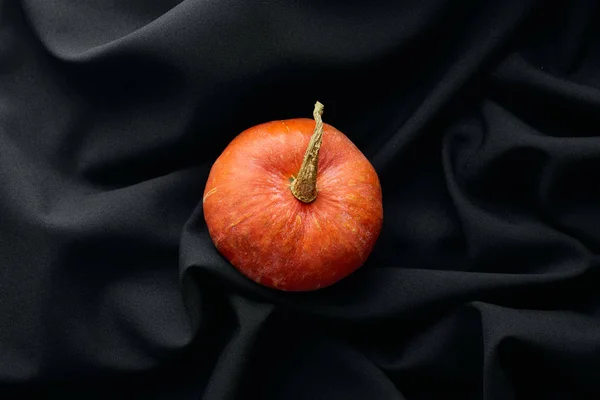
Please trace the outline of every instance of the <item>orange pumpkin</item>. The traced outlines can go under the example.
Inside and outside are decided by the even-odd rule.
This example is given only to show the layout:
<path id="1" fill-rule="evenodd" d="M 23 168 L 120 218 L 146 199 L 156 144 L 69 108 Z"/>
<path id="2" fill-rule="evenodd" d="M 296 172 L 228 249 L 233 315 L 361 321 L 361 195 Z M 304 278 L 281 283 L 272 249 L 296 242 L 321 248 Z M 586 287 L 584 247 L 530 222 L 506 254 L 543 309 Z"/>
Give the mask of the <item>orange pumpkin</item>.
<path id="1" fill-rule="evenodd" d="M 211 168 L 203 198 L 203 211 L 210 236 L 217 249 L 242 274 L 261 285 L 287 291 L 309 291 L 329 286 L 352 273 L 366 261 L 381 231 L 383 217 L 382 192 L 376 171 L 359 149 L 342 133 L 333 127 L 322 122 L 323 104 L 316 102 L 313 120 L 304 118 L 267 122 L 245 130 L 230 143 Z"/>

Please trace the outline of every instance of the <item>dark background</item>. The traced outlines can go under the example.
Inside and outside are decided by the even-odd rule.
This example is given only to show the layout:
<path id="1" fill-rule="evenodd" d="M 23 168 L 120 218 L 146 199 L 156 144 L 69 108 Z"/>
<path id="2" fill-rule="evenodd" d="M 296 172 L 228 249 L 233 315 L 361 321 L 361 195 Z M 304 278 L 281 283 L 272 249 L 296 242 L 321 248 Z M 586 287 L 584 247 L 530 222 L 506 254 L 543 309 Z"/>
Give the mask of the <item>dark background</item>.
<path id="1" fill-rule="evenodd" d="M 454 0 L 404 1 L 246 0 L 0 0 L 0 398 L 281 399 L 600 399 L 600 4 L 596 1 Z M 326 104 L 325 120 L 347 134 L 374 164 L 383 183 L 385 219 L 381 237 L 366 266 L 334 287 L 312 293 L 287 294 L 260 287 L 240 276 L 213 248 L 202 215 L 201 198 L 209 168 L 230 140 L 245 128 L 269 120 L 310 116 L 316 99 Z"/>

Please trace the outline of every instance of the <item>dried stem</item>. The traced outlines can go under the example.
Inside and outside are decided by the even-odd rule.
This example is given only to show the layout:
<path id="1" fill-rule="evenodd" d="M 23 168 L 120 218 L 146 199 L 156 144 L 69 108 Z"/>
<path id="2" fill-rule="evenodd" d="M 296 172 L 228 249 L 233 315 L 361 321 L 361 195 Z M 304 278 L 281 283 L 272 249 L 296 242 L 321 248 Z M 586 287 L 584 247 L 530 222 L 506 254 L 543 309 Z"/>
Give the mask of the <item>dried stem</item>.
<path id="1" fill-rule="evenodd" d="M 317 101 L 314 110 L 313 114 L 316 124 L 314 132 L 307 147 L 302 164 L 296 178 L 292 183 L 290 187 L 293 195 L 302 202 L 309 203 L 315 200 L 317 196 L 317 181 L 318 161 L 319 151 L 322 143 L 323 133 L 323 127 L 322 116 L 324 109 L 324 105 Z"/>

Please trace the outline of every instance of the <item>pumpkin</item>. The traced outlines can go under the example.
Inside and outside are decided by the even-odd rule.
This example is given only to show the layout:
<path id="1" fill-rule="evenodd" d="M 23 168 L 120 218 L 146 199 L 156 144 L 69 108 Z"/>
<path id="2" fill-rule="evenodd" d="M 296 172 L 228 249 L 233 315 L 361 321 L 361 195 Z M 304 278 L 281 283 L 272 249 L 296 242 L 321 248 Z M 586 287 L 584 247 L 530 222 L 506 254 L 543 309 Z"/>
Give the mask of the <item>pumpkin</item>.
<path id="1" fill-rule="evenodd" d="M 219 252 L 243 275 L 261 285 L 285 291 L 310 291 L 330 286 L 358 269 L 367 260 L 380 233 L 383 219 L 382 192 L 377 173 L 363 153 L 340 131 L 322 121 L 323 105 L 317 101 L 313 112 L 314 119 L 302 118 L 272 121 L 249 128 L 234 138 L 212 165 L 203 196 L 203 212 L 210 238 Z"/>

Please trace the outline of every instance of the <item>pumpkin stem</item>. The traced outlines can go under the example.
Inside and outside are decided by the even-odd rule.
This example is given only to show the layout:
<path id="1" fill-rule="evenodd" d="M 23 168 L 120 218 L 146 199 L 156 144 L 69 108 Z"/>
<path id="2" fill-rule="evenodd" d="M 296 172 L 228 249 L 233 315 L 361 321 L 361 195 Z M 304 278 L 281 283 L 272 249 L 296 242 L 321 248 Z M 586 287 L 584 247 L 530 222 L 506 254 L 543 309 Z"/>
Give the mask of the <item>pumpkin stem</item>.
<path id="1" fill-rule="evenodd" d="M 307 147 L 302 164 L 296 178 L 290 186 L 292 194 L 299 200 L 306 203 L 309 203 L 315 200 L 317 196 L 317 188 L 316 184 L 317 180 L 318 158 L 319 152 L 321 146 L 323 134 L 323 127 L 322 116 L 324 108 L 323 104 L 317 101 L 314 108 L 313 115 L 316 123 L 314 132 Z"/>

